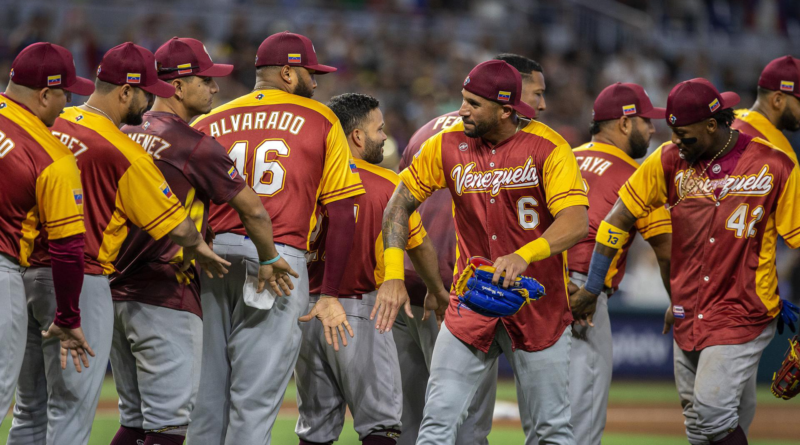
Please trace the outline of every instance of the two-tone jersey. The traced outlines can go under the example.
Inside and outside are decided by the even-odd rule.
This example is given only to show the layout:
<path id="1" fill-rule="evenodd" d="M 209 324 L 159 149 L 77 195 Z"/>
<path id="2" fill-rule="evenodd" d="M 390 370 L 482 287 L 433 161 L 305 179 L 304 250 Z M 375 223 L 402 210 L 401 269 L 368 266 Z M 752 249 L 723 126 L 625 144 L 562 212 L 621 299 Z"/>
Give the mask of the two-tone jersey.
<path id="1" fill-rule="evenodd" d="M 81 172 L 86 229 L 85 244 L 85 274 L 112 274 L 115 270 L 113 264 L 127 235 L 131 224 L 141 227 L 155 238 L 161 238 L 185 219 L 186 213 L 181 204 L 171 193 L 165 179 L 143 148 L 127 138 L 107 117 L 73 107 L 64 110 L 51 129 L 54 135 L 72 150 Z M 49 267 L 50 260 L 46 241 L 39 239 L 31 261 L 32 265 Z"/>
<path id="2" fill-rule="evenodd" d="M 339 295 L 361 295 L 377 290 L 384 281 L 385 269 L 383 257 L 384 248 L 382 230 L 382 219 L 383 213 L 399 181 L 399 176 L 394 172 L 359 159 L 354 160 L 366 193 L 355 197 L 354 209 L 356 224 L 352 251 L 341 282 Z M 309 254 L 310 261 L 308 265 L 310 292 L 314 294 L 321 293 L 324 278 L 326 237 L 329 220 L 325 212 L 325 208 L 321 207 L 322 218 L 318 220 L 317 227 L 312 231 Z M 409 219 L 409 238 L 405 249 L 413 249 L 421 244 L 426 234 L 418 213 L 414 212 Z"/>
<path id="3" fill-rule="evenodd" d="M 355 167 L 350 160 L 349 146 L 338 118 L 328 107 L 316 101 L 282 91 L 272 89 L 254 91 L 213 110 L 192 123 L 196 129 L 215 138 L 228 152 L 239 172 L 260 197 L 267 211 L 273 218 L 273 236 L 275 242 L 307 251 L 310 230 L 316 225 L 317 203 L 324 204 L 362 194 L 364 190 Z M 210 227 L 217 233 L 247 234 L 235 211 L 229 205 L 211 206 Z"/>
<path id="4" fill-rule="evenodd" d="M 585 182 L 590 205 L 588 213 L 589 219 L 589 235 L 568 250 L 568 266 L 570 271 L 588 274 L 598 228 L 618 199 L 618 191 L 638 167 L 638 163 L 622 150 L 612 145 L 592 142 L 573 149 L 583 178 Z M 662 234 L 671 233 L 670 215 L 666 208 L 662 207 L 654 210 L 644 217 L 636 221 L 635 226 L 631 229 L 629 240 L 617 253 L 606 276 L 605 286 L 616 291 L 625 273 L 627 254 L 637 231 L 646 239 Z"/>
<path id="5" fill-rule="evenodd" d="M 453 202 L 449 192 L 443 190 L 434 192 L 428 199 L 419 206 L 417 210 L 421 216 L 423 226 L 428 230 L 430 240 L 437 251 L 440 274 L 445 287 L 449 290 L 455 265 L 456 238 L 452 207 Z M 424 142 L 440 131 L 462 121 L 456 110 L 432 120 L 416 131 L 405 148 L 399 168 L 403 170 L 409 166 Z M 415 270 L 407 254 L 404 261 L 405 277 L 405 284 L 408 291 L 411 303 L 418 306 L 423 306 L 427 288 Z"/>
<path id="6" fill-rule="evenodd" d="M 576 160 L 568 143 L 552 129 L 537 121 L 532 121 L 511 137 L 493 146 L 478 138 L 465 136 L 463 122 L 453 125 L 428 140 L 410 166 L 400 174 L 401 179 L 417 200 L 424 201 L 437 189 L 448 188 L 453 199 L 457 245 L 455 279 L 465 267 L 470 257 L 479 256 L 494 259 L 509 254 L 540 237 L 553 223 L 558 212 L 572 206 L 589 206 Z M 446 314 L 448 329 L 461 340 L 485 352 L 493 342 L 497 323 L 503 323 L 511 339 L 513 348 L 528 351 L 542 350 L 554 344 L 573 320 L 568 303 L 566 257 L 566 252 L 532 264 L 522 273 L 540 281 L 546 289 L 547 295 L 535 303 L 525 306 L 515 315 L 502 318 L 485 317 L 464 307 L 459 308 L 456 296 L 451 291 L 451 302 Z"/>
<path id="7" fill-rule="evenodd" d="M 746 109 L 740 109 L 735 111 L 736 118 L 732 124 L 732 128 L 751 136 L 761 138 L 769 142 L 781 151 L 785 153 L 796 163 L 798 163 L 797 155 L 786 136 L 779 130 L 764 116 L 759 112 Z"/>
<path id="8" fill-rule="evenodd" d="M 165 177 L 171 191 L 187 210 L 199 233 L 206 234 L 210 202 L 225 204 L 247 186 L 234 166 L 225 149 L 212 138 L 194 129 L 176 115 L 168 112 L 146 112 L 141 125 L 123 127 L 122 131 L 132 140 L 141 145 L 153 158 L 154 163 Z M 184 272 L 180 270 L 183 260 L 183 249 L 167 237 L 155 239 L 142 229 L 132 227 L 115 264 L 118 271 L 111 284 L 113 297 L 116 301 L 132 300 L 189 312 L 202 316 L 198 270 L 193 266 Z"/>
<path id="9" fill-rule="evenodd" d="M 45 230 L 47 238 L 54 240 L 84 233 L 83 194 L 78 167 L 70 151 L 53 136 L 43 122 L 24 106 L 17 103 L 4 95 L 0 95 L 0 188 L 3 196 L 0 200 L 0 253 L 17 259 L 22 266 L 29 267 L 35 240 L 45 237 L 39 235 Z"/>
<path id="10" fill-rule="evenodd" d="M 671 209 L 672 225 L 671 278 L 673 312 L 675 316 L 674 337 L 679 347 L 685 351 L 700 350 L 708 346 L 745 343 L 757 337 L 780 311 L 775 253 L 778 234 L 793 248 L 800 246 L 800 205 L 796 198 L 800 192 L 800 171 L 792 159 L 765 140 L 740 133 L 734 149 L 710 166 L 705 160 L 693 165 L 680 158 L 678 148 L 672 143 L 665 144 L 655 151 L 629 179 L 619 193 L 620 199 L 635 217 L 642 217 L 666 204 L 677 205 Z M 707 166 L 709 172 L 703 177 L 699 176 Z"/>

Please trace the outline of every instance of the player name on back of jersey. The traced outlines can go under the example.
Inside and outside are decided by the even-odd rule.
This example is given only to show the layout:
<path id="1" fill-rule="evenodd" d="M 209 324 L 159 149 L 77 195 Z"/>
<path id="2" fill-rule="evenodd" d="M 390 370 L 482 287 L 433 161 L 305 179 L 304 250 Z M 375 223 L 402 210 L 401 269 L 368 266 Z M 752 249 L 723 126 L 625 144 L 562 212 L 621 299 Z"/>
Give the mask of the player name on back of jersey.
<path id="1" fill-rule="evenodd" d="M 769 173 L 769 167 L 765 164 L 758 173 L 723 177 L 719 179 L 698 178 L 695 169 L 681 170 L 676 173 L 675 180 L 679 196 L 686 194 L 690 197 L 700 197 L 711 196 L 716 188 L 723 187 L 718 197 L 721 199 L 728 195 L 755 196 L 765 196 L 773 189 L 773 175 Z"/>
<path id="2" fill-rule="evenodd" d="M 208 125 L 208 131 L 212 137 L 218 137 L 235 132 L 254 130 L 273 130 L 286 131 L 294 135 L 298 135 L 302 128 L 306 120 L 302 116 L 286 111 L 260 111 L 256 112 L 246 112 L 228 115 L 223 117 L 219 120 L 213 122 Z"/>
<path id="3" fill-rule="evenodd" d="M 576 155 L 576 159 L 579 163 L 579 167 L 582 172 L 587 172 L 595 174 L 598 176 L 602 176 L 613 163 L 605 158 L 590 156 L 584 156 Z"/>
<path id="4" fill-rule="evenodd" d="M 127 136 L 131 139 L 136 142 L 144 148 L 146 152 L 156 159 L 161 159 L 160 153 L 172 146 L 169 142 L 158 136 L 145 133 L 127 133 Z"/>
<path id="5" fill-rule="evenodd" d="M 533 163 L 532 157 L 528 157 L 524 165 L 515 167 L 500 168 L 484 171 L 473 171 L 476 166 L 474 161 L 465 166 L 461 164 L 455 165 L 451 171 L 451 177 L 455 183 L 456 192 L 459 196 L 465 193 L 490 192 L 492 196 L 497 196 L 502 189 L 537 187 L 539 183 L 537 168 Z"/>

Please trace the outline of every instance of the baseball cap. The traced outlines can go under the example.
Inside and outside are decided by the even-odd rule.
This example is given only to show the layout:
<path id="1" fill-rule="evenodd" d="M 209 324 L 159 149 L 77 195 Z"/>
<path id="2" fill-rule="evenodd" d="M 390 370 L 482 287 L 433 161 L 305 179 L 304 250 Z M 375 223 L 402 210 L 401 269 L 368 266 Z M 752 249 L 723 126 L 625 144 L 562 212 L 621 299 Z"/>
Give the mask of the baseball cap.
<path id="1" fill-rule="evenodd" d="M 800 60 L 796 59 L 788 55 L 774 60 L 773 60 L 763 69 L 758 82 L 758 86 L 768 90 L 785 92 L 800 98 Z"/>
<path id="2" fill-rule="evenodd" d="M 522 82 L 520 73 L 508 63 L 500 60 L 489 60 L 481 63 L 471 70 L 463 83 L 464 90 L 489 100 L 505 105 L 511 105 L 514 110 L 528 118 L 535 118 L 535 109 L 521 101 Z"/>
<path id="3" fill-rule="evenodd" d="M 158 75 L 161 80 L 168 80 L 188 76 L 221 77 L 229 75 L 233 70 L 235 66 L 227 64 L 215 64 L 212 60 L 205 47 L 198 39 L 173 37 L 159 48 L 154 55 L 159 65 Z"/>
<path id="4" fill-rule="evenodd" d="M 666 111 L 668 125 L 675 127 L 686 126 L 709 118 L 720 110 L 730 108 L 739 103 L 740 99 L 739 95 L 733 92 L 725 92 L 721 93 L 707 80 L 703 78 L 695 78 L 678 84 L 671 91 L 668 96 Z"/>
<path id="5" fill-rule="evenodd" d="M 81 95 L 91 95 L 94 91 L 94 84 L 91 80 L 83 78 L 77 76 L 74 61 L 71 53 L 66 48 L 47 42 L 39 42 L 30 45 L 23 49 L 13 61 L 10 73 L 10 80 L 17 84 L 32 88 L 60 88 Z"/>
<path id="6" fill-rule="evenodd" d="M 274 34 L 266 38 L 261 44 L 258 49 L 255 61 L 255 67 L 266 66 L 282 66 L 286 65 L 291 66 L 302 67 L 314 71 L 318 74 L 324 74 L 337 71 L 335 67 L 319 64 L 314 47 L 310 39 L 302 35 L 286 32 Z"/>
<path id="7" fill-rule="evenodd" d="M 631 117 L 636 116 L 653 119 L 663 119 L 665 116 L 665 108 L 654 108 L 644 89 L 639 85 L 632 83 L 620 83 L 618 82 L 603 89 L 594 102 L 593 111 L 593 120 L 596 122 L 621 118 L 623 116 L 627 116 Z"/>
<path id="8" fill-rule="evenodd" d="M 175 91 L 174 87 L 158 78 L 157 65 L 154 55 L 148 50 L 130 42 L 126 42 L 109 50 L 103 57 L 97 71 L 97 79 L 116 85 L 123 85 L 128 84 L 142 89 L 157 96 L 166 98 L 174 96 Z"/>

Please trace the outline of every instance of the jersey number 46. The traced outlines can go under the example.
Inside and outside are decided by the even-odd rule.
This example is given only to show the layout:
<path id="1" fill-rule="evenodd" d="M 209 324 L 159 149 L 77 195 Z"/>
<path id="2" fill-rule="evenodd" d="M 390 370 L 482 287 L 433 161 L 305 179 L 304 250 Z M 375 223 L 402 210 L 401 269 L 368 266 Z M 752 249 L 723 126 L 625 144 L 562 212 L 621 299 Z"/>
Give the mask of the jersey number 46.
<path id="1" fill-rule="evenodd" d="M 259 196 L 273 196 L 280 192 L 284 187 L 286 170 L 280 161 L 280 157 L 289 157 L 290 149 L 283 139 L 266 139 L 256 146 L 250 172 L 246 170 L 249 157 L 249 141 L 238 141 L 233 144 L 228 152 L 238 171 L 243 175 L 245 180 Z M 275 159 L 269 160 L 270 153 L 274 153 Z"/>

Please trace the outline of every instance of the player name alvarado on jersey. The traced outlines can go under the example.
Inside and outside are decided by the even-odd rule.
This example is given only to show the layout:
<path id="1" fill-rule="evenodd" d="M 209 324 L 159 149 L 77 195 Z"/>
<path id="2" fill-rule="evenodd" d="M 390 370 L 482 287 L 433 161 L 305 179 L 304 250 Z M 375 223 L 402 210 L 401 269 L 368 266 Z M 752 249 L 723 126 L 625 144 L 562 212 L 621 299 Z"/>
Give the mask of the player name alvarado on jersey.
<path id="1" fill-rule="evenodd" d="M 515 167 L 494 169 L 483 172 L 473 170 L 477 164 L 473 161 L 465 166 L 458 164 L 451 170 L 451 177 L 454 181 L 456 192 L 459 196 L 465 193 L 479 193 L 490 191 L 492 196 L 497 196 L 502 189 L 536 187 L 540 184 L 536 167 L 533 163 L 532 157 L 528 157 L 524 165 Z"/>
<path id="2" fill-rule="evenodd" d="M 717 188 L 722 187 L 719 197 L 721 199 L 728 195 L 743 196 L 765 196 L 773 189 L 773 175 L 769 173 L 769 167 L 765 164 L 757 174 L 729 176 L 720 179 L 696 178 L 694 169 L 681 170 L 674 176 L 678 194 L 682 198 L 685 194 L 689 197 L 710 197 Z"/>
<path id="3" fill-rule="evenodd" d="M 305 118 L 287 111 L 273 111 L 271 112 L 249 112 L 229 115 L 224 117 L 218 121 L 210 123 L 208 127 L 208 131 L 212 137 L 218 138 L 222 135 L 226 135 L 233 132 L 253 130 L 274 130 L 287 131 L 296 136 L 302 128 L 305 122 Z"/>

